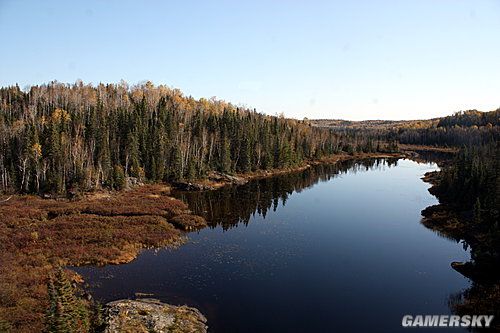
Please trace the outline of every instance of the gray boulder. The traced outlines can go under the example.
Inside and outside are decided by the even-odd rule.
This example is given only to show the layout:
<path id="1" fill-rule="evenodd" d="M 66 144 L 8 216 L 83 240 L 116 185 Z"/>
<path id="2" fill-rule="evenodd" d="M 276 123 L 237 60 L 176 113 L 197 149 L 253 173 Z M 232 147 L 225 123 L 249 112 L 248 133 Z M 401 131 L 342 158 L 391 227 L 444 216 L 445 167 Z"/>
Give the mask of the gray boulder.
<path id="1" fill-rule="evenodd" d="M 158 300 L 145 298 L 146 299 L 126 300 L 120 300 L 108 303 L 107 306 L 108 313 L 107 318 L 106 333 L 131 332 L 143 333 L 184 332 L 188 333 L 200 332 L 204 333 L 207 332 L 206 318 L 197 309 L 186 306 L 175 306 L 163 303 Z"/>

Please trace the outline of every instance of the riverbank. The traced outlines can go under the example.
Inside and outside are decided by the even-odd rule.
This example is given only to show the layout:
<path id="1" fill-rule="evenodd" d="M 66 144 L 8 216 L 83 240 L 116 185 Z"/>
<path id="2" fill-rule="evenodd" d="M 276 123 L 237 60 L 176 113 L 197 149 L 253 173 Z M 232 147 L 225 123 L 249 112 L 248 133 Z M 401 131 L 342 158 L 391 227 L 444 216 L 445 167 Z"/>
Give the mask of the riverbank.
<path id="1" fill-rule="evenodd" d="M 235 331 L 256 332 L 268 329 L 274 331 L 326 331 L 330 325 L 322 320 L 329 311 L 352 313 L 344 304 L 365 304 L 363 316 L 372 315 L 380 330 L 397 330 L 398 322 L 387 317 L 387 312 L 397 316 L 402 307 L 412 311 L 416 306 L 437 313 L 448 313 L 447 296 L 470 286 L 468 280 L 449 269 L 449 262 L 469 258 L 461 245 L 441 238 L 418 224 L 421 209 L 435 201 L 420 178 L 425 171 L 436 170 L 436 164 L 418 164 L 409 159 L 391 160 L 370 159 L 314 166 L 307 170 L 250 182 L 243 186 L 228 186 L 217 191 L 173 193 L 188 204 L 196 212 L 205 213 L 210 226 L 199 233 L 189 234 L 190 244 L 175 251 L 147 251 L 131 264 L 101 268 L 85 267 L 77 270 L 90 283 L 93 294 L 103 301 L 132 297 L 137 290 L 171 304 L 187 304 L 198 308 L 208 318 L 209 328 L 215 332 Z M 384 291 L 391 287 L 409 290 L 394 295 L 394 302 L 382 308 L 376 300 L 384 297 Z M 340 316 L 332 322 L 345 331 L 369 331 L 369 326 L 351 328 Z M 339 254 L 353 264 L 346 268 L 332 264 L 330 259 Z M 295 318 L 298 312 L 304 315 L 292 322 L 286 320 L 276 322 L 273 318 Z M 310 306 L 311 301 L 324 302 L 320 308 Z M 370 283 L 376 278 L 383 283 L 374 288 Z M 339 295 L 338 290 L 352 290 L 358 292 Z M 430 271 L 434 273 L 422 280 L 421 273 Z M 366 262 L 377 263 L 377 269 L 367 266 Z M 410 263 L 411 269 L 405 264 L 394 265 L 395 261 Z M 305 294 L 301 285 L 311 286 Z M 373 296 L 368 301 L 365 296 L 367 292 Z M 248 309 L 258 309 L 249 316 Z M 431 307 L 428 302 L 440 305 Z"/>
<path id="2" fill-rule="evenodd" d="M 228 185 L 241 185 L 246 183 L 251 180 L 261 179 L 290 173 L 303 171 L 311 167 L 311 165 L 329 164 L 333 164 L 344 161 L 353 160 L 359 160 L 377 158 L 410 158 L 413 156 L 407 152 L 385 153 L 378 152 L 374 153 L 359 153 L 351 154 L 343 153 L 307 161 L 299 165 L 291 167 L 276 169 L 258 170 L 245 173 L 239 173 L 232 175 L 216 172 L 210 172 L 206 178 L 188 181 L 176 182 L 171 185 L 178 190 L 192 191 L 215 190 Z"/>
<path id="3" fill-rule="evenodd" d="M 445 237 L 452 239 L 458 242 L 463 242 L 465 248 L 470 247 L 471 255 L 471 260 L 467 262 L 450 262 L 451 267 L 456 271 L 472 281 L 472 286 L 451 298 L 449 303 L 452 311 L 459 316 L 474 313 L 485 313 L 494 315 L 495 319 L 492 324 L 493 330 L 500 331 L 500 283 L 500 266 L 497 257 L 493 254 L 495 250 L 495 239 L 488 227 L 478 222 L 473 223 L 474 213 L 455 206 L 447 199 L 446 195 L 440 187 L 442 171 L 427 172 L 422 180 L 431 184 L 429 192 L 438 198 L 441 203 L 425 208 L 422 212 L 422 224 L 426 227 Z"/>
<path id="4" fill-rule="evenodd" d="M 0 259 L 2 263 L 0 270 L 0 328 L 6 328 L 16 332 L 29 332 L 43 330 L 43 319 L 47 305 L 47 283 L 50 272 L 61 266 L 99 265 L 128 263 L 134 259 L 143 248 L 174 247 L 181 245 L 185 239 L 185 232 L 206 226 L 206 222 L 203 218 L 193 215 L 186 204 L 170 196 L 170 185 L 144 185 L 120 192 L 104 191 L 84 194 L 76 200 L 48 198 L 26 195 L 0 196 L 0 214 L 3 218 L 0 224 Z M 413 155 L 406 153 L 381 153 L 341 154 L 307 162 L 297 167 L 253 172 L 233 176 L 213 173 L 209 179 L 201 180 L 205 189 L 214 189 L 230 184 L 239 184 L 254 179 L 264 178 L 304 170 L 315 164 L 333 164 L 341 161 L 377 158 L 407 158 Z M 73 282 L 82 282 L 80 277 L 70 272 L 66 272 Z"/>
<path id="5" fill-rule="evenodd" d="M 421 179 L 425 182 L 431 184 L 431 186 L 428 190 L 431 194 L 437 197 L 440 202 L 439 204 L 426 207 L 422 212 L 423 218 L 421 222 L 424 226 L 437 232 L 444 236 L 458 241 L 462 239 L 469 238 L 468 235 L 472 232 L 466 226 L 466 224 L 460 221 L 462 218 L 456 209 L 442 202 L 442 194 L 439 190 L 440 175 L 440 171 L 433 171 L 425 174 Z"/>
<path id="6" fill-rule="evenodd" d="M 403 144 L 399 144 L 398 146 L 401 151 L 406 152 L 411 151 L 415 152 L 422 151 L 432 152 L 447 153 L 453 154 L 459 151 L 459 149 L 455 147 L 430 146 L 422 145 Z"/>
<path id="7" fill-rule="evenodd" d="M 409 158 L 419 162 L 425 162 L 426 160 L 420 157 L 420 153 L 432 153 L 449 154 L 450 156 L 459 150 L 453 147 L 444 147 L 404 144 L 399 146 L 400 152 L 353 153 L 355 154 L 342 153 L 311 160 L 305 161 L 299 165 L 291 167 L 277 169 L 259 170 L 231 175 L 218 172 L 210 172 L 206 178 L 173 183 L 173 187 L 180 190 L 193 191 L 214 190 L 229 185 L 241 185 L 251 180 L 266 178 L 293 172 L 299 172 L 308 169 L 311 165 L 330 164 L 351 160 L 359 160 L 377 158 L 386 158 L 390 159 Z"/>
<path id="8" fill-rule="evenodd" d="M 77 200 L 59 199 L 43 199 L 37 196 L 27 195 L 19 195 L 0 197 L 0 263 L 0 328 L 6 331 L 19 332 L 38 332 L 44 329 L 44 316 L 48 303 L 47 285 L 49 275 L 58 267 L 89 265 L 121 264 L 132 261 L 143 248 L 176 247 L 185 242 L 185 231 L 206 226 L 206 221 L 201 217 L 192 215 L 186 204 L 170 196 L 170 188 L 162 185 L 146 185 L 126 191 L 89 193 Z M 80 278 L 71 272 L 65 272 L 73 282 L 81 282 Z"/>
<path id="9" fill-rule="evenodd" d="M 487 242 L 488 236 L 488 232 L 487 228 L 479 223 L 470 222 L 475 218 L 472 210 L 462 210 L 449 203 L 445 195 L 440 187 L 441 175 L 441 171 L 433 171 L 425 174 L 422 180 L 432 185 L 429 189 L 430 193 L 438 198 L 439 204 L 427 207 L 422 212 L 422 224 L 428 228 L 437 232 L 445 237 L 453 239 L 458 242 L 462 240 L 473 249 Z M 458 262 L 454 262 L 450 265 L 460 273 L 470 279 L 479 282 L 489 282 L 497 280 L 500 275 L 499 268 L 496 263 L 486 262 L 470 262 L 464 263 Z"/>

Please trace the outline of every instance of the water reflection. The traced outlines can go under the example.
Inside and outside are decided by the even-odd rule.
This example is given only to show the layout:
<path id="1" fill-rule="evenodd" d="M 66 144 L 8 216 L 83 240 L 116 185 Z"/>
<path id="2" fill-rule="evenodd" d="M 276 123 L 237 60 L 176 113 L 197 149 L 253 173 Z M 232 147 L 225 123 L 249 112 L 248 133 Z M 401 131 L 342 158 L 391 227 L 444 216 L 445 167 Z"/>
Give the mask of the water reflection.
<path id="1" fill-rule="evenodd" d="M 270 210 L 275 211 L 279 205 L 285 206 L 289 196 L 295 192 L 298 193 L 313 186 L 319 182 L 329 182 L 332 178 L 340 176 L 349 172 L 355 174 L 360 171 L 377 170 L 398 166 L 398 159 L 368 159 L 355 161 L 346 161 L 335 164 L 314 165 L 306 170 L 262 179 L 239 186 L 228 186 L 216 191 L 196 192 L 187 192 L 177 191 L 172 194 L 187 203 L 192 211 L 205 217 L 209 223 L 209 227 L 214 228 L 220 225 L 225 230 L 235 227 L 240 223 L 247 225 L 254 215 L 265 217 Z"/>
<path id="2" fill-rule="evenodd" d="M 427 191 L 428 185 L 419 179 L 426 172 L 438 169 L 435 164 L 420 164 L 407 160 L 384 160 L 380 159 L 315 166 L 305 171 L 253 181 L 244 186 L 224 188 L 215 192 L 177 193 L 195 212 L 205 215 L 212 226 L 189 234 L 189 242 L 175 250 L 146 250 L 134 261 L 125 265 L 75 268 L 91 285 L 92 294 L 99 300 L 106 302 L 122 298 L 134 298 L 137 292 L 149 294 L 167 303 L 195 306 L 207 316 L 210 332 L 402 332 L 401 319 L 405 314 L 450 314 L 447 302 L 450 295 L 469 286 L 469 282 L 450 267 L 450 261 L 466 261 L 470 256 L 457 244 L 440 238 L 418 223 L 422 209 L 438 202 Z"/>

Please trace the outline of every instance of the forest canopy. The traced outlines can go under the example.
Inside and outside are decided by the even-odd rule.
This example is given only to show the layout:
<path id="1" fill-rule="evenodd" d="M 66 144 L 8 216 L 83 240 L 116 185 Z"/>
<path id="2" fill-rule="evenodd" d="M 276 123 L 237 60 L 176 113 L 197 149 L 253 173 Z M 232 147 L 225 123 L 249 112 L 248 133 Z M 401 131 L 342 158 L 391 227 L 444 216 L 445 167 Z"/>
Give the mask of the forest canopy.
<path id="1" fill-rule="evenodd" d="M 227 173 L 242 173 L 260 170 L 289 168 L 333 154 L 385 151 L 392 152 L 397 150 L 397 143 L 458 146 L 484 143 L 499 140 L 499 110 L 486 113 L 473 110 L 438 119 L 415 121 L 367 121 L 363 122 L 298 120 L 262 114 L 253 109 L 237 106 L 218 99 L 195 98 L 183 95 L 181 91 L 164 85 L 155 86 L 151 82 L 130 86 L 126 83 L 90 85 L 79 81 L 73 84 L 54 82 L 21 90 L 17 85 L 0 89 L 0 192 L 61 193 L 102 188 L 121 189 L 131 177 L 141 181 L 158 182 L 202 178 L 212 171 Z"/>
<path id="2" fill-rule="evenodd" d="M 23 91 L 17 86 L 0 89 L 0 190 L 42 193 L 47 192 L 66 192 L 69 188 L 90 189 L 102 187 L 123 188 L 125 177 L 134 177 L 155 182 L 203 177 L 210 169 L 228 173 L 288 167 L 301 163 L 305 159 L 316 158 L 344 149 L 338 135 L 329 130 L 315 128 L 300 121 L 264 115 L 253 110 L 238 107 L 220 100 L 186 97 L 178 90 L 161 85 L 156 87 L 150 82 L 130 87 L 126 83 L 89 85 L 78 82 L 72 85 L 53 82 Z"/>

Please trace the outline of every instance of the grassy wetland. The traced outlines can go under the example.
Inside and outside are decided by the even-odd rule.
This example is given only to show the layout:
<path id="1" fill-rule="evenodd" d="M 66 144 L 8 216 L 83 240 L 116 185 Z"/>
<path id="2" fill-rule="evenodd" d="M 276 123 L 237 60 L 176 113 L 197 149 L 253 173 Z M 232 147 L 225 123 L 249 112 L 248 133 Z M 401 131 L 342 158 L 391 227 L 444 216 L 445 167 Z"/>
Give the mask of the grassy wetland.
<path id="1" fill-rule="evenodd" d="M 191 214 L 186 204 L 169 196 L 169 187 L 156 185 L 149 185 L 122 192 L 102 192 L 87 194 L 79 199 L 45 199 L 31 195 L 1 196 L 0 213 L 3 221 L 0 225 L 1 249 L 0 257 L 2 264 L 0 269 L 1 317 L 5 326 L 15 331 L 41 331 L 44 327 L 44 318 L 48 302 L 47 285 L 50 275 L 56 268 L 68 266 L 116 264 L 129 262 L 135 258 L 141 249 L 155 247 L 177 247 L 185 241 L 184 231 L 204 226 L 205 222 L 203 218 Z M 67 270 L 68 278 L 81 283 L 81 278 Z"/>

